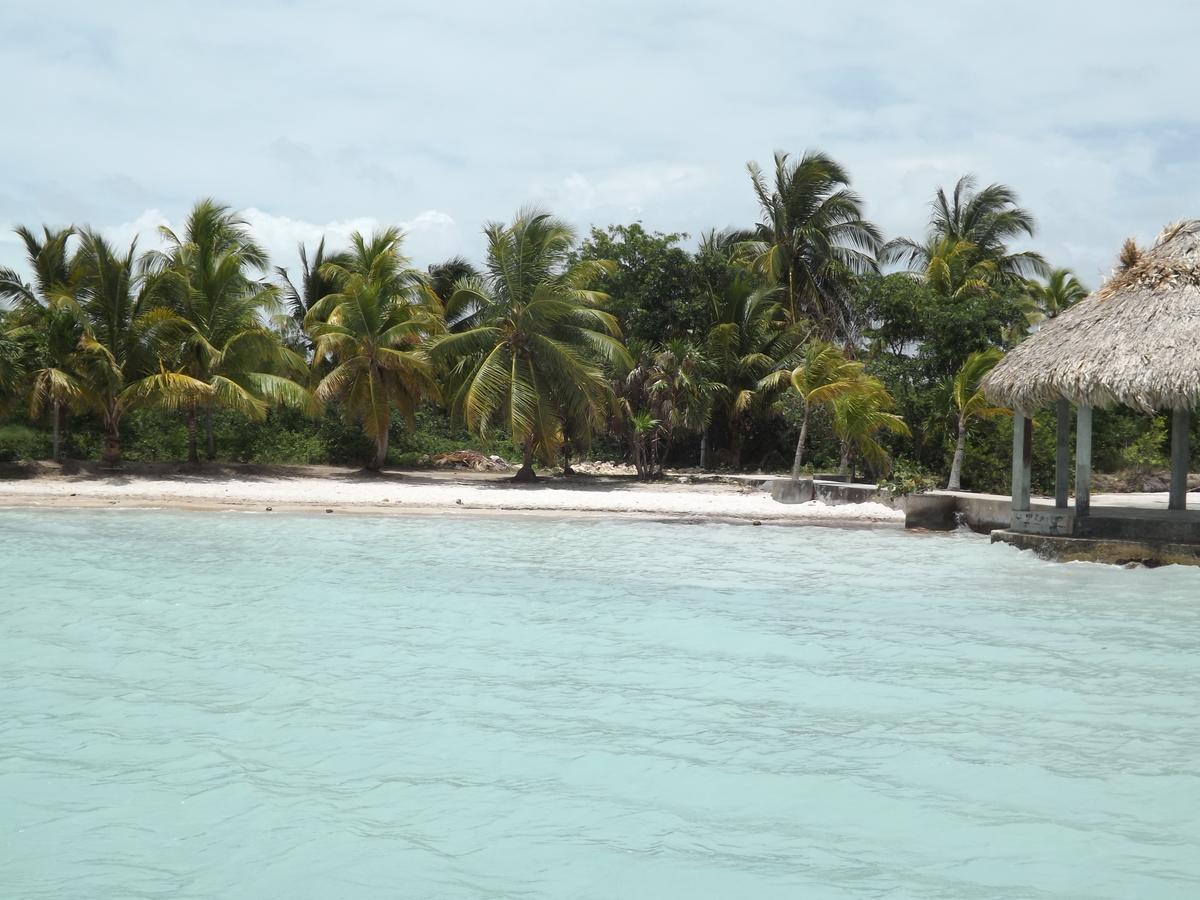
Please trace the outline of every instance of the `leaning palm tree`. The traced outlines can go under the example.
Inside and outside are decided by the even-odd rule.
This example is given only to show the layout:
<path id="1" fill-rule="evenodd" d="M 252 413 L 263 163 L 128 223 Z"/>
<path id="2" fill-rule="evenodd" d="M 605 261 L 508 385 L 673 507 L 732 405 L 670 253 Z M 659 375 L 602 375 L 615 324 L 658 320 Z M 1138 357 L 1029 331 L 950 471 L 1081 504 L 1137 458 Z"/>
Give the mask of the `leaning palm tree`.
<path id="1" fill-rule="evenodd" d="M 852 477 L 855 457 L 861 457 L 873 471 L 886 474 L 890 467 L 890 457 L 877 437 L 882 431 L 907 436 L 911 432 L 902 417 L 891 411 L 895 402 L 881 381 L 873 376 L 861 374 L 855 385 L 835 398 L 832 404 L 832 421 L 834 433 L 842 443 L 842 455 L 839 471 Z"/>
<path id="2" fill-rule="evenodd" d="M 171 307 L 184 327 L 171 368 L 211 387 L 203 401 L 183 405 L 188 431 L 188 460 L 198 463 L 197 434 L 199 415 L 204 414 L 207 437 L 207 458 L 215 458 L 213 414 L 216 407 L 234 410 L 257 422 L 263 420 L 270 405 L 281 403 L 302 408 L 310 402 L 307 394 L 289 375 L 301 378 L 306 369 L 303 358 L 282 345 L 278 334 L 264 325 L 263 317 L 277 308 L 279 288 L 258 277 L 268 269 L 266 252 L 250 236 L 247 223 L 228 208 L 206 199 L 195 204 L 180 235 L 165 226 L 160 230 L 168 249 L 152 258 Z"/>
<path id="3" fill-rule="evenodd" d="M 482 277 L 460 279 L 447 303 L 446 319 L 461 329 L 440 339 L 433 347 L 434 356 L 450 369 L 451 409 L 480 437 L 505 428 L 522 451 L 523 463 L 514 480 L 534 480 L 534 459 L 554 460 L 564 439 L 563 422 L 575 429 L 598 430 L 603 424 L 610 394 L 603 367 L 610 364 L 630 365 L 615 317 L 601 308 L 609 298 L 589 286 L 612 267 L 603 261 L 583 261 L 570 266 L 567 259 L 575 238 L 574 230 L 564 221 L 536 208 L 521 209 L 511 224 L 491 223 L 484 228 L 488 243 L 486 271 Z"/>
<path id="4" fill-rule="evenodd" d="M 802 403 L 802 421 L 792 469 L 792 481 L 799 479 L 808 434 L 810 415 L 814 407 L 829 405 L 837 398 L 860 387 L 863 364 L 846 358 L 839 348 L 825 341 L 815 340 L 806 345 L 802 362 L 791 371 L 789 378 L 792 387 L 798 394 Z"/>
<path id="5" fill-rule="evenodd" d="M 953 245 L 964 243 L 973 247 L 971 263 L 986 261 L 992 265 L 996 284 L 1015 284 L 1032 275 L 1045 273 L 1049 270 L 1041 255 L 1031 251 L 1012 251 L 1009 245 L 1014 241 L 1034 236 L 1036 228 L 1034 217 L 1019 205 L 1015 191 L 1004 184 L 991 184 L 979 190 L 974 176 L 964 175 L 956 184 L 951 195 L 939 188 L 931 205 L 931 213 L 926 239 L 921 241 L 904 238 L 893 240 L 882 248 L 881 259 L 905 263 L 910 271 L 924 275 L 929 267 L 932 249 L 949 242 Z"/>
<path id="6" fill-rule="evenodd" d="M 14 269 L 0 269 L 0 298 L 16 305 L 18 319 L 27 327 L 37 346 L 35 365 L 26 374 L 29 379 L 30 414 L 36 418 L 49 408 L 52 426 L 52 459 L 61 460 L 61 438 L 65 415 L 69 409 L 80 404 L 80 388 L 72 370 L 73 362 L 84 329 L 75 293 L 80 275 L 67 245 L 77 233 L 73 227 L 56 230 L 44 227 L 41 237 L 21 225 L 15 231 L 25 247 L 27 264 L 34 278 L 27 284 Z"/>
<path id="7" fill-rule="evenodd" d="M 346 417 L 360 421 L 376 448 L 366 468 L 376 472 L 386 463 L 392 410 L 396 408 L 411 425 L 420 402 L 440 396 L 434 369 L 421 343 L 442 330 L 441 307 L 421 276 L 401 252 L 403 232 L 392 227 L 368 238 L 357 232 L 351 238 L 351 249 L 344 260 L 326 263 L 322 272 L 337 288 L 310 308 L 307 321 L 314 344 L 314 366 L 328 359 L 334 367 L 322 378 L 314 394 L 322 404 L 340 398 Z"/>
<path id="8" fill-rule="evenodd" d="M 948 490 L 959 490 L 961 485 L 961 472 L 965 454 L 968 431 L 974 420 L 1011 414 L 1009 410 L 992 406 L 987 401 L 983 391 L 980 387 L 980 382 L 1003 357 L 1003 352 L 995 348 L 970 354 L 962 366 L 948 384 L 952 412 L 957 415 L 957 440 L 947 487 Z"/>
<path id="9" fill-rule="evenodd" d="M 862 198 L 849 189 L 849 176 L 841 166 L 825 154 L 809 151 L 793 164 L 786 153 L 774 154 L 774 177 L 771 185 L 755 162 L 747 164 L 762 215 L 752 240 L 743 243 L 742 252 L 750 256 L 756 269 L 765 274 L 770 283 L 784 286 L 783 306 L 791 323 L 806 320 L 826 339 L 856 337 L 851 302 L 855 277 L 878 270 L 875 255 L 882 242 L 879 230 L 864 218 Z"/>

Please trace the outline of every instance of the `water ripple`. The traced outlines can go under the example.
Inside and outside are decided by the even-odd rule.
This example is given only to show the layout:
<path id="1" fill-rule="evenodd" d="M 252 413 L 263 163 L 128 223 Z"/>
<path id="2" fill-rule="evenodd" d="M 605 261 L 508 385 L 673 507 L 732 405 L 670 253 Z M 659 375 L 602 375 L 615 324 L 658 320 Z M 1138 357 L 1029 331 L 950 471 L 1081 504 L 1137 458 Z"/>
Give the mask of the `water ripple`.
<path id="1" fill-rule="evenodd" d="M 1057 566 L 977 538 L 818 528 L 680 527 L 666 523 L 438 518 L 378 518 L 0 510 L 0 847 L 0 898 L 84 898 L 699 897 L 942 898 L 1196 898 L 1200 886 L 1200 570 Z"/>

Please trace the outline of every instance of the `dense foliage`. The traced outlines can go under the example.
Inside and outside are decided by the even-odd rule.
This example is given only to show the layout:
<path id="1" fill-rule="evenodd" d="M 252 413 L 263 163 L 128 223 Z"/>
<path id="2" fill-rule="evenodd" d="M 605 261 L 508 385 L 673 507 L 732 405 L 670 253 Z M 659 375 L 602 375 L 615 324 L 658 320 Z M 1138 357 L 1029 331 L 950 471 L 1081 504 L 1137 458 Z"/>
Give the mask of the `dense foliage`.
<path id="1" fill-rule="evenodd" d="M 488 256 L 477 263 L 458 256 L 419 271 L 405 258 L 400 230 L 354 235 L 346 247 L 301 247 L 298 271 L 274 268 L 244 220 L 211 199 L 197 203 L 179 232 L 161 230 L 158 250 L 114 247 L 88 227 L 17 229 L 27 260 L 21 270 L 0 270 L 0 458 L 165 460 L 415 465 L 440 452 L 470 447 L 521 459 L 520 478 L 534 477 L 535 466 L 591 456 L 627 460 L 643 478 L 659 477 L 664 466 L 864 473 L 908 489 L 949 483 L 983 491 L 1007 488 L 1012 418 L 987 404 L 978 382 L 1011 345 L 1088 293 L 1072 274 L 1017 243 L 1036 236 L 1035 220 L 1006 185 L 979 186 L 969 175 L 934 195 L 925 234 L 883 241 L 843 167 L 822 153 L 777 154 L 769 173 L 750 163 L 747 189 L 757 201 L 760 221 L 697 236 L 654 232 L 637 222 L 592 229 L 581 241 L 568 224 L 539 209 L 522 209 L 511 222 L 487 224 Z M 1095 467 L 1147 472 L 1163 464 L 1167 438 L 1163 420 L 1115 410 L 1096 414 Z M 1045 487 L 1052 476 L 1053 422 L 1048 412 L 1035 419 L 1035 471 Z"/>

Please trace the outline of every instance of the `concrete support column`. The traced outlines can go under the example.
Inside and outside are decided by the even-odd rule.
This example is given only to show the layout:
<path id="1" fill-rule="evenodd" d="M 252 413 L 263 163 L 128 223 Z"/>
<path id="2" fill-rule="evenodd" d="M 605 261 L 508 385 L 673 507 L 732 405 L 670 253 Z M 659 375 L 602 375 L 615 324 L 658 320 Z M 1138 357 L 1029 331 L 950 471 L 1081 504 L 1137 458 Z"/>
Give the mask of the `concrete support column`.
<path id="1" fill-rule="evenodd" d="M 1089 515 L 1090 505 L 1090 486 L 1093 409 L 1088 406 L 1079 406 L 1077 411 L 1076 442 L 1076 517 L 1083 517 Z"/>
<path id="2" fill-rule="evenodd" d="M 1057 508 L 1067 508 L 1069 500 L 1070 466 L 1070 442 L 1071 412 L 1069 400 L 1061 399 L 1056 404 L 1057 421 L 1056 438 L 1056 475 L 1055 504 Z"/>
<path id="3" fill-rule="evenodd" d="M 1171 476 L 1169 498 L 1169 509 L 1176 510 L 1186 509 L 1187 479 L 1190 460 L 1190 443 L 1189 439 L 1190 419 L 1190 409 L 1177 409 L 1172 412 L 1171 463 Z"/>
<path id="4" fill-rule="evenodd" d="M 1012 512 L 1025 511 L 1030 509 L 1032 447 L 1032 420 L 1014 409 L 1013 420 L 1012 506 Z"/>

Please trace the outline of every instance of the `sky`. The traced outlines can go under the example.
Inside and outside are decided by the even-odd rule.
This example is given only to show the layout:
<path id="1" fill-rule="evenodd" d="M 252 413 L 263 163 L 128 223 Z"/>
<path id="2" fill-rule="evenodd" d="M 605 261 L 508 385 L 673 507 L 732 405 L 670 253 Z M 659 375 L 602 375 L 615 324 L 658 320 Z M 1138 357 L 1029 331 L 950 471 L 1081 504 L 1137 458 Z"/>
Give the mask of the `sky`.
<path id="1" fill-rule="evenodd" d="M 0 265 L 20 263 L 13 225 L 86 223 L 119 240 L 151 244 L 157 224 L 179 225 L 193 201 L 209 195 L 241 211 L 278 263 L 293 265 L 296 241 L 342 243 L 350 232 L 398 223 L 408 231 L 406 251 L 421 267 L 459 253 L 482 259 L 484 221 L 509 219 L 521 205 L 539 203 L 580 227 L 640 221 L 650 229 L 687 232 L 754 222 L 756 210 L 745 167 L 749 159 L 768 165 L 774 150 L 821 149 L 845 165 L 872 218 L 888 236 L 923 234 L 933 191 L 967 173 L 1013 186 L 1040 224 L 1032 246 L 1094 287 L 1110 272 L 1125 236 L 1149 243 L 1167 222 L 1200 215 L 1200 116 L 1190 62 L 1200 30 L 1200 5 L 1188 0 L 1146 0 L 1135 8 L 1106 0 L 809 3 L 610 0 L 600 3 L 475 2 L 431 3 L 286 0 L 162 2 L 5 0 L 0 10 L 4 136 L 0 143 Z"/>

